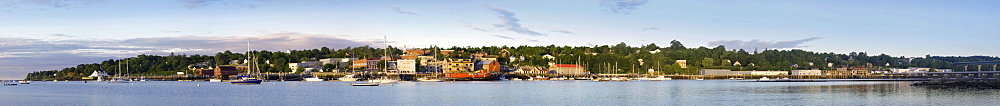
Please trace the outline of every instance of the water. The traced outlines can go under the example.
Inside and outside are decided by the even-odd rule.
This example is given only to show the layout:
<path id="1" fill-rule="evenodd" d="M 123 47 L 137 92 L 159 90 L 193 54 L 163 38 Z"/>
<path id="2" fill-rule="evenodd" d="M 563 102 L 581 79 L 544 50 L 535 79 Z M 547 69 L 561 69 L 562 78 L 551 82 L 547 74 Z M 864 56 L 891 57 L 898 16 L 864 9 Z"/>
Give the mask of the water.
<path id="1" fill-rule="evenodd" d="M 933 89 L 909 86 L 912 82 L 742 82 L 727 80 L 673 80 L 668 81 L 597 82 L 585 81 L 494 81 L 472 82 L 401 82 L 397 84 L 372 87 L 354 87 L 342 82 L 266 82 L 260 85 L 234 85 L 227 83 L 158 81 L 124 83 L 82 82 L 78 81 L 64 82 L 42 82 L 36 81 L 26 85 L 0 86 L 0 105 L 807 105 L 812 104 L 821 105 L 998 105 L 1000 90 L 942 89 Z"/>

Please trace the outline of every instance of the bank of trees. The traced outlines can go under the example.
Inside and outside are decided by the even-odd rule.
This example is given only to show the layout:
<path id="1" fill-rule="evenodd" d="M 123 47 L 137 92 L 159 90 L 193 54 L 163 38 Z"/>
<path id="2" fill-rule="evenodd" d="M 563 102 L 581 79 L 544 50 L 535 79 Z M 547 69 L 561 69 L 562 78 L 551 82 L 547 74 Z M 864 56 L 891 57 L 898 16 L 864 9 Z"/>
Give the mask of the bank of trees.
<path id="1" fill-rule="evenodd" d="M 560 64 L 581 64 L 589 71 L 593 73 L 646 73 L 650 69 L 656 70 L 654 74 L 695 74 L 698 69 L 766 70 L 779 70 L 812 69 L 832 70 L 837 67 L 862 66 L 881 68 L 928 67 L 932 68 L 964 71 L 950 63 L 954 62 L 987 61 L 998 61 L 1000 58 L 987 56 L 953 57 L 927 56 L 919 58 L 895 57 L 883 54 L 873 55 L 862 52 L 855 52 L 844 54 L 811 52 L 802 50 L 756 50 L 728 49 L 724 46 L 687 48 L 680 42 L 675 40 L 670 42 L 669 46 L 661 47 L 653 43 L 637 46 L 632 46 L 621 43 L 615 45 L 579 46 L 522 46 L 442 47 L 433 46 L 423 49 L 435 52 L 442 50 L 456 50 L 451 55 L 437 54 L 435 58 L 470 58 L 472 53 L 484 53 L 500 56 L 497 61 L 509 67 L 520 66 L 536 66 L 547 67 L 550 62 Z M 166 56 L 144 55 L 122 59 L 110 59 L 98 63 L 84 64 L 59 70 L 40 71 L 29 73 L 27 77 L 31 79 L 66 78 L 77 78 L 84 77 L 96 70 L 105 70 L 114 75 L 118 65 L 129 66 L 129 74 L 172 74 L 176 72 L 183 72 L 194 73 L 189 69 L 222 65 L 238 65 L 245 64 L 248 59 L 244 52 L 235 53 L 230 51 L 224 51 L 211 55 L 182 55 L 171 54 Z M 264 72 L 292 72 L 287 64 L 305 61 L 313 61 L 325 58 L 381 58 L 385 52 L 396 55 L 404 53 L 402 49 L 390 46 L 388 50 L 367 46 L 336 49 L 324 47 L 316 49 L 304 50 L 291 50 L 282 52 L 262 51 L 254 51 L 250 53 L 254 60 L 266 65 L 260 65 Z M 347 67 L 324 67 L 324 69 L 339 69 Z M 685 60 L 686 64 L 677 63 L 677 60 Z M 555 58 L 544 58 L 545 54 Z M 993 69 L 991 65 L 982 68 Z M 506 53 L 500 52 L 507 49 Z"/>

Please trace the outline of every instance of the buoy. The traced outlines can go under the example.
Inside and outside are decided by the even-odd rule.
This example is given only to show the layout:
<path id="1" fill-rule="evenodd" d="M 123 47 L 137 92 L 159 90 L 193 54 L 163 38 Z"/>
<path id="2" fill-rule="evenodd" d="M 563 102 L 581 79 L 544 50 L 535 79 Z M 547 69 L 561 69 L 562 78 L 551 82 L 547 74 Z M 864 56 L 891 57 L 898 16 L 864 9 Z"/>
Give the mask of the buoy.
<path id="1" fill-rule="evenodd" d="M 131 83 L 131 85 L 134 85 L 134 83 Z"/>
<path id="2" fill-rule="evenodd" d="M 273 83 L 271 84 L 275 84 L 277 83 Z"/>
<path id="3" fill-rule="evenodd" d="M 200 84 L 197 84 L 197 86 L 200 86 Z"/>

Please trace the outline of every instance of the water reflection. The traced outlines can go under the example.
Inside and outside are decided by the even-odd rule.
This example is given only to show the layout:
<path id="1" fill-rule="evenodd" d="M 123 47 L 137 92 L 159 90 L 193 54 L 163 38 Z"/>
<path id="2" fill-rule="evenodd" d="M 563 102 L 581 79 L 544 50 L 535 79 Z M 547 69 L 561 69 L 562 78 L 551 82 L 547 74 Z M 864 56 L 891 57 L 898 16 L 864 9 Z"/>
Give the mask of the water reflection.
<path id="1" fill-rule="evenodd" d="M 343 82 L 269 82 L 259 85 L 234 85 L 226 83 L 192 82 L 135 82 L 136 85 L 124 84 L 62 82 L 41 82 L 23 86 L 0 87 L 0 100 L 11 105 L 147 105 L 154 104 L 189 105 L 801 105 L 806 104 L 829 105 L 985 105 L 996 104 L 997 90 L 959 89 L 933 89 L 908 86 L 913 82 L 743 82 L 723 80 L 696 81 L 692 80 L 674 80 L 669 81 L 598 82 L 584 81 L 523 81 L 481 82 L 401 82 L 396 84 L 373 87 L 352 87 Z"/>

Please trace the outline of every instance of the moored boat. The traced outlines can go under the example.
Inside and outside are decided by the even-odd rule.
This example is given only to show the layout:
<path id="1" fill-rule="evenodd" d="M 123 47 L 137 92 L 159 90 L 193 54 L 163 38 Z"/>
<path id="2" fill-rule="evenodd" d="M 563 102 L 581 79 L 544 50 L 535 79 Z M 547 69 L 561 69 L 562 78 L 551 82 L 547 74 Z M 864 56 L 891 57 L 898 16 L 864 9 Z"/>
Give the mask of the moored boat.
<path id="1" fill-rule="evenodd" d="M 261 80 L 247 76 L 239 76 L 238 75 L 237 80 L 231 81 L 232 84 L 258 84 L 262 83 L 262 80 Z"/>
<path id="2" fill-rule="evenodd" d="M 443 80 L 438 78 L 424 77 L 425 78 L 416 79 L 420 82 L 443 82 Z M 518 80 L 520 80 L 519 78 Z"/>
<path id="3" fill-rule="evenodd" d="M 313 76 L 309 78 L 305 78 L 304 80 L 310 82 L 314 82 L 325 81 L 322 79 L 318 78 L 318 76 Z"/>

